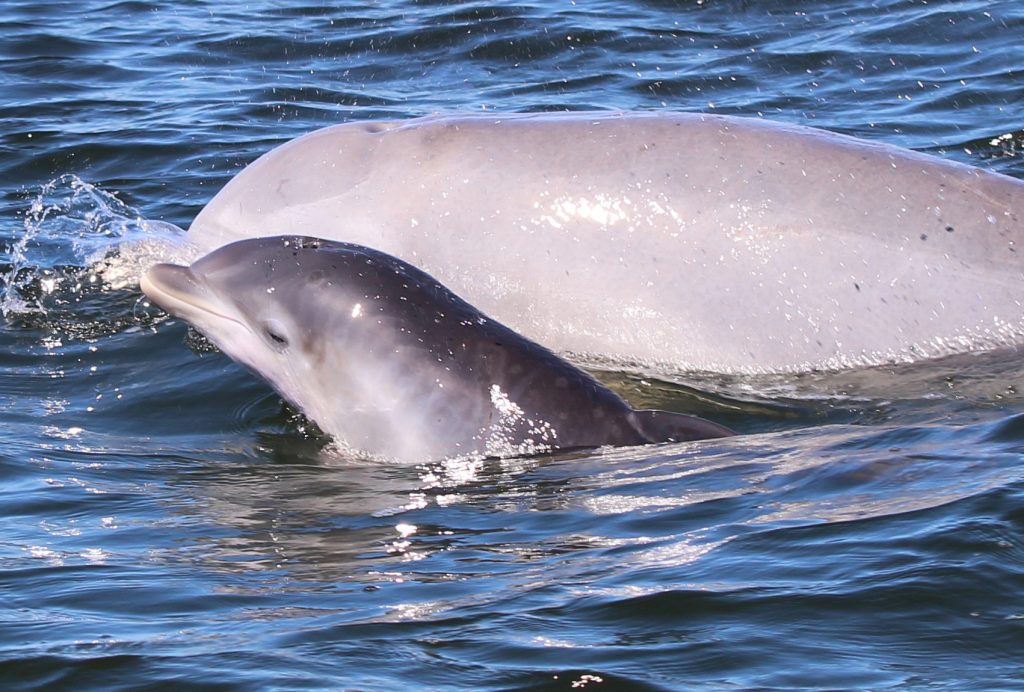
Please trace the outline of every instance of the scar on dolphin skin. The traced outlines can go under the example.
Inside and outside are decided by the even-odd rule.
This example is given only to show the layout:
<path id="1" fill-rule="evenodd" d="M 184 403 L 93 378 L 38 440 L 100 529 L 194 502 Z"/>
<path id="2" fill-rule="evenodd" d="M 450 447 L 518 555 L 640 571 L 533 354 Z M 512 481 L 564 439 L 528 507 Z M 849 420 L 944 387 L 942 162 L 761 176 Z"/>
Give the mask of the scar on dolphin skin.
<path id="1" fill-rule="evenodd" d="M 620 446 L 732 436 L 730 429 L 698 417 L 663 411 L 632 409 L 621 397 L 566 360 L 481 313 L 425 272 L 391 255 L 355 244 L 301 236 L 280 236 L 243 240 L 223 246 L 188 266 L 156 264 L 141 279 L 142 290 L 156 305 L 193 325 L 229 356 L 264 378 L 284 397 L 327 432 L 355 450 L 395 460 L 420 461 L 469 454 L 502 456 L 611 445 Z"/>

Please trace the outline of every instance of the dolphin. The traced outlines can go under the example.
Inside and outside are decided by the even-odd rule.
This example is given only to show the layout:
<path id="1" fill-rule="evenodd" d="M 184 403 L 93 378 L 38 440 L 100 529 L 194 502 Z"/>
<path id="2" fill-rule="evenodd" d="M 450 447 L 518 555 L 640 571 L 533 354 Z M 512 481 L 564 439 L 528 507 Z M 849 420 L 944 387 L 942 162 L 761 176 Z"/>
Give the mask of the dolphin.
<path id="1" fill-rule="evenodd" d="M 221 247 L 188 266 L 157 263 L 141 279 L 142 290 L 156 305 L 192 324 L 230 357 L 253 370 L 326 432 L 353 451 L 400 461 L 423 461 L 465 455 L 508 456 L 575 448 L 691 440 L 732 435 L 728 428 L 697 417 L 661 411 L 633 409 L 616 394 L 573 365 L 480 312 L 423 271 L 385 253 L 358 245 L 308 237 L 288 236 L 243 240 Z"/>
<path id="2" fill-rule="evenodd" d="M 1020 344 L 1024 328 L 1024 182 L 940 158 L 813 129 L 750 118 L 662 112 L 436 116 L 409 120 L 346 123 L 311 133 L 269 151 L 234 177 L 197 215 L 188 233 L 203 253 L 242 238 L 309 233 L 377 248 L 422 268 L 488 315 L 559 353 L 577 355 L 591 362 L 633 363 L 667 371 L 786 372 L 854 367 Z"/>

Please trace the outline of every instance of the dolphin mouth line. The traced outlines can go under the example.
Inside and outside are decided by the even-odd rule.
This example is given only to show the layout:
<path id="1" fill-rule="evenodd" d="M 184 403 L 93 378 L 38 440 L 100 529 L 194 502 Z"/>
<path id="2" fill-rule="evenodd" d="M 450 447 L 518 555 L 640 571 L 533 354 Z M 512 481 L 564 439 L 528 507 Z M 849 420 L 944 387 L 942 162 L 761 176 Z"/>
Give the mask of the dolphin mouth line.
<path id="1" fill-rule="evenodd" d="M 209 315 L 244 326 L 237 318 L 216 309 L 214 301 L 204 300 L 201 294 L 210 292 L 188 267 L 162 263 L 153 266 L 140 277 L 140 286 L 147 297 L 171 315 L 187 320 L 194 319 L 197 314 Z"/>

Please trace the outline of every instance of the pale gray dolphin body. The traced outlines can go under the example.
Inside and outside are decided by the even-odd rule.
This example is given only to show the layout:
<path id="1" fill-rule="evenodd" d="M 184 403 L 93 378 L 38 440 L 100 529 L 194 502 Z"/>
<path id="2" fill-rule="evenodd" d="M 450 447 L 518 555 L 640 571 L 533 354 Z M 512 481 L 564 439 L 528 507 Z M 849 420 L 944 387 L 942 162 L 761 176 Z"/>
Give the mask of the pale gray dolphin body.
<path id="1" fill-rule="evenodd" d="M 700 439 L 732 434 L 726 428 L 696 417 L 658 411 L 637 411 L 587 374 L 543 348 L 490 319 L 423 272 L 389 255 L 357 245 L 293 236 L 242 240 L 219 249 L 188 267 L 163 263 L 152 267 L 142 279 L 143 290 L 154 303 L 194 325 L 229 356 L 262 375 L 281 394 L 332 435 L 355 450 L 402 461 L 421 461 L 469 454 L 502 455 L 535 453 L 557 449 Z"/>
<path id="2" fill-rule="evenodd" d="M 721 371 L 793 371 L 901 361 L 1019 343 L 1024 332 L 1024 257 L 1024 182 L 933 157 L 806 128 L 704 114 L 576 114 L 434 117 L 407 121 L 350 123 L 315 132 L 274 149 L 243 170 L 200 212 L 189 231 L 193 241 L 206 251 L 241 238 L 289 233 L 318 235 L 375 247 L 423 268 L 487 314 L 554 350 L 685 369 Z"/>

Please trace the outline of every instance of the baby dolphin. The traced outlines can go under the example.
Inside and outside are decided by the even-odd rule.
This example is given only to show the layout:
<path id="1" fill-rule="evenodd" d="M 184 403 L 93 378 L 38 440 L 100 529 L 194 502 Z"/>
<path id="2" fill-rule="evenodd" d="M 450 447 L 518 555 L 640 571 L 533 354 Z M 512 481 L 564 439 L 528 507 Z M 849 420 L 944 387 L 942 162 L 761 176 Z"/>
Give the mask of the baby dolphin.
<path id="1" fill-rule="evenodd" d="M 359 245 L 300 236 L 283 236 L 242 240 L 217 249 L 189 266 L 157 263 L 140 279 L 143 292 L 158 306 L 192 324 L 226 354 L 265 378 L 280 394 L 331 435 L 355 451 L 395 460 L 416 462 L 465 455 L 510 456 L 562 449 L 716 438 L 734 434 L 727 428 L 697 417 L 661 411 L 632 409 L 624 400 L 577 367 L 486 316 L 423 271 L 390 255 Z"/>

